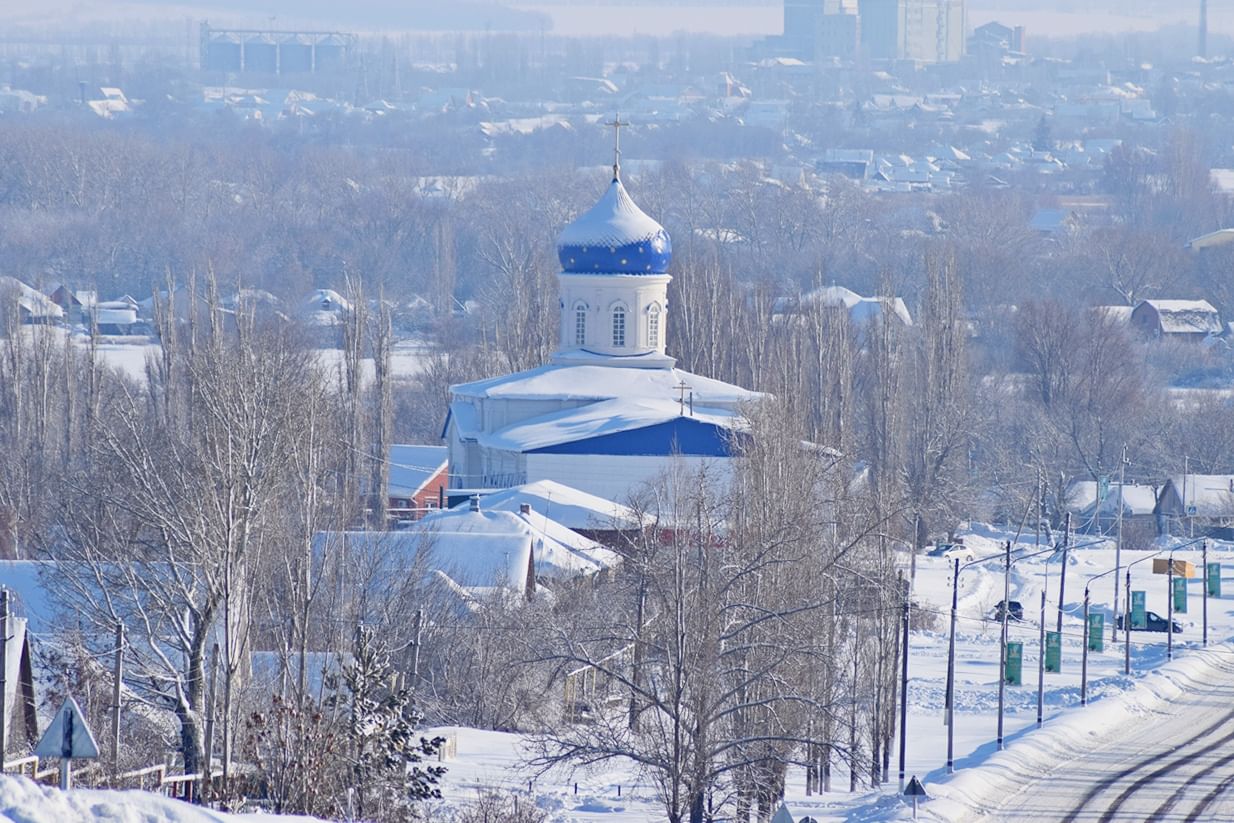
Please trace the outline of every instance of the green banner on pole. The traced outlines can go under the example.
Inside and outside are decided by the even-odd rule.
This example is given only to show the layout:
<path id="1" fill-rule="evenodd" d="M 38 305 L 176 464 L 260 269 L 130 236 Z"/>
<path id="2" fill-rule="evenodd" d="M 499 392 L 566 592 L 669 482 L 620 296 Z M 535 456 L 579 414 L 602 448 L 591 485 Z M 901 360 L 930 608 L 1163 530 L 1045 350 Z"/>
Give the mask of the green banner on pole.
<path id="1" fill-rule="evenodd" d="M 1187 581 L 1185 577 L 1175 576 L 1173 580 L 1174 611 L 1183 614 L 1187 613 Z"/>
<path id="2" fill-rule="evenodd" d="M 1218 561 L 1207 564 L 1207 572 L 1206 576 L 1207 582 L 1207 592 L 1209 597 L 1221 598 L 1221 565 Z"/>
<path id="3" fill-rule="evenodd" d="M 1088 622 L 1088 647 L 1090 651 L 1102 652 L 1104 648 L 1104 616 L 1100 614 L 1090 614 Z"/>
<path id="4" fill-rule="evenodd" d="M 1057 673 L 1061 671 L 1061 633 L 1054 631 L 1047 631 L 1045 638 L 1045 659 L 1044 664 L 1046 672 Z"/>
<path id="5" fill-rule="evenodd" d="M 1147 629 L 1146 596 L 1146 591 L 1132 591 L 1131 629 Z"/>
<path id="6" fill-rule="evenodd" d="M 1006 668 L 1004 677 L 1007 684 L 1017 686 L 1022 685 L 1022 672 L 1023 646 L 1022 642 L 1015 641 L 1007 643 L 1006 654 Z"/>

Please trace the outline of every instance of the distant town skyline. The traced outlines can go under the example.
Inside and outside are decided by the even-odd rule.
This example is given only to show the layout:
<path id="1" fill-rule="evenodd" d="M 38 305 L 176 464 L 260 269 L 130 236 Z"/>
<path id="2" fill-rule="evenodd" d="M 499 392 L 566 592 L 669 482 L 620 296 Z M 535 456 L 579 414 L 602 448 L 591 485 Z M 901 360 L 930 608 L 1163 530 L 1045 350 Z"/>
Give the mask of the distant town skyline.
<path id="1" fill-rule="evenodd" d="M 129 0 L 119 3 L 102 0 L 11 0 L 0 7 L 0 21 L 15 25 L 65 27 L 96 22 L 196 18 L 224 25 L 337 27 L 361 31 L 465 28 L 499 30 L 506 27 L 536 29 L 541 25 L 534 14 L 542 15 L 552 33 L 565 36 L 660 34 L 683 31 L 729 36 L 760 36 L 782 32 L 782 0 L 668 0 L 641 4 L 603 0 L 476 0 L 443 9 L 441 3 L 362 0 L 343 5 L 327 0 L 267 0 L 258 6 L 238 0 L 196 0 L 170 3 L 159 0 Z M 996 19 L 1011 25 L 1024 25 L 1033 36 L 1064 36 L 1095 32 L 1111 33 L 1152 30 L 1166 25 L 1196 25 L 1199 3 L 1159 4 L 1106 2 L 1075 12 L 1059 1 L 1036 4 L 1003 0 L 970 0 L 967 11 L 970 28 Z M 1215 33 L 1234 34 L 1234 6 L 1209 9 L 1209 30 Z"/>

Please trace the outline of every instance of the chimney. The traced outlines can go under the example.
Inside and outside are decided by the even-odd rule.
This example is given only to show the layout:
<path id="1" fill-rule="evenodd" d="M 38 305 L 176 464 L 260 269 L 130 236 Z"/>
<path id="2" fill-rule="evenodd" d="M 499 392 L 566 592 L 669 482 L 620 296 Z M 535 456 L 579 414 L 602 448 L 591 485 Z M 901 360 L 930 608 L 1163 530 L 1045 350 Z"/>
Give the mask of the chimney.
<path id="1" fill-rule="evenodd" d="M 532 508 L 530 504 L 525 502 L 520 504 L 519 509 L 520 514 L 525 516 L 531 514 Z M 1234 479 L 1230 482 L 1234 485 Z"/>
<path id="2" fill-rule="evenodd" d="M 477 493 L 470 498 L 470 511 L 474 512 L 478 512 L 481 510 L 480 503 L 480 497 Z"/>

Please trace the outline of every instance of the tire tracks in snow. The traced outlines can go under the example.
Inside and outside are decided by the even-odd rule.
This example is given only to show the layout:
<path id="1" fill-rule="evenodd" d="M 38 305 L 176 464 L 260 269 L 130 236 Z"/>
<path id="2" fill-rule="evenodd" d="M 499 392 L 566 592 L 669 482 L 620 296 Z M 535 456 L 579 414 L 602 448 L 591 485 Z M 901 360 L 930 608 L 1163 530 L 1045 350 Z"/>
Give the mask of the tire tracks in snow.
<path id="1" fill-rule="evenodd" d="M 1178 753 L 1195 745 L 1217 732 L 1234 719 L 1234 712 L 1230 712 L 1187 741 L 1176 745 L 1163 755 L 1154 755 L 1146 757 L 1134 764 L 1102 780 L 1089 790 L 1063 819 L 1063 823 L 1076 823 L 1099 797 L 1121 782 L 1156 763 L 1160 763 L 1163 757 L 1172 758 Z M 1119 809 L 1134 792 L 1167 773 L 1181 767 L 1204 751 L 1209 745 L 1198 751 L 1174 760 L 1138 780 L 1122 792 L 1099 819 L 1104 823 L 1113 821 Z M 1213 745 L 1219 745 L 1234 739 L 1234 731 L 1230 733 Z"/>

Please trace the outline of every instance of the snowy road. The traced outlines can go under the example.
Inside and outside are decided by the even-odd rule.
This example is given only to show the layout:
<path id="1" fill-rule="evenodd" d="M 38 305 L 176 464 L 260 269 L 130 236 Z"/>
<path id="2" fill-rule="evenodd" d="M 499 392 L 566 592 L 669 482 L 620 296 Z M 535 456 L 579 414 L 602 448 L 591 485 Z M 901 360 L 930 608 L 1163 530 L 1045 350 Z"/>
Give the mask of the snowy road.
<path id="1" fill-rule="evenodd" d="M 1193 683 L 1186 698 L 1125 728 L 1125 732 L 1089 751 L 1059 763 L 1051 772 L 1030 782 L 984 819 L 993 820 L 1121 821 L 1126 820 L 1183 821 L 1234 820 L 1234 658 L 1226 658 Z"/>

